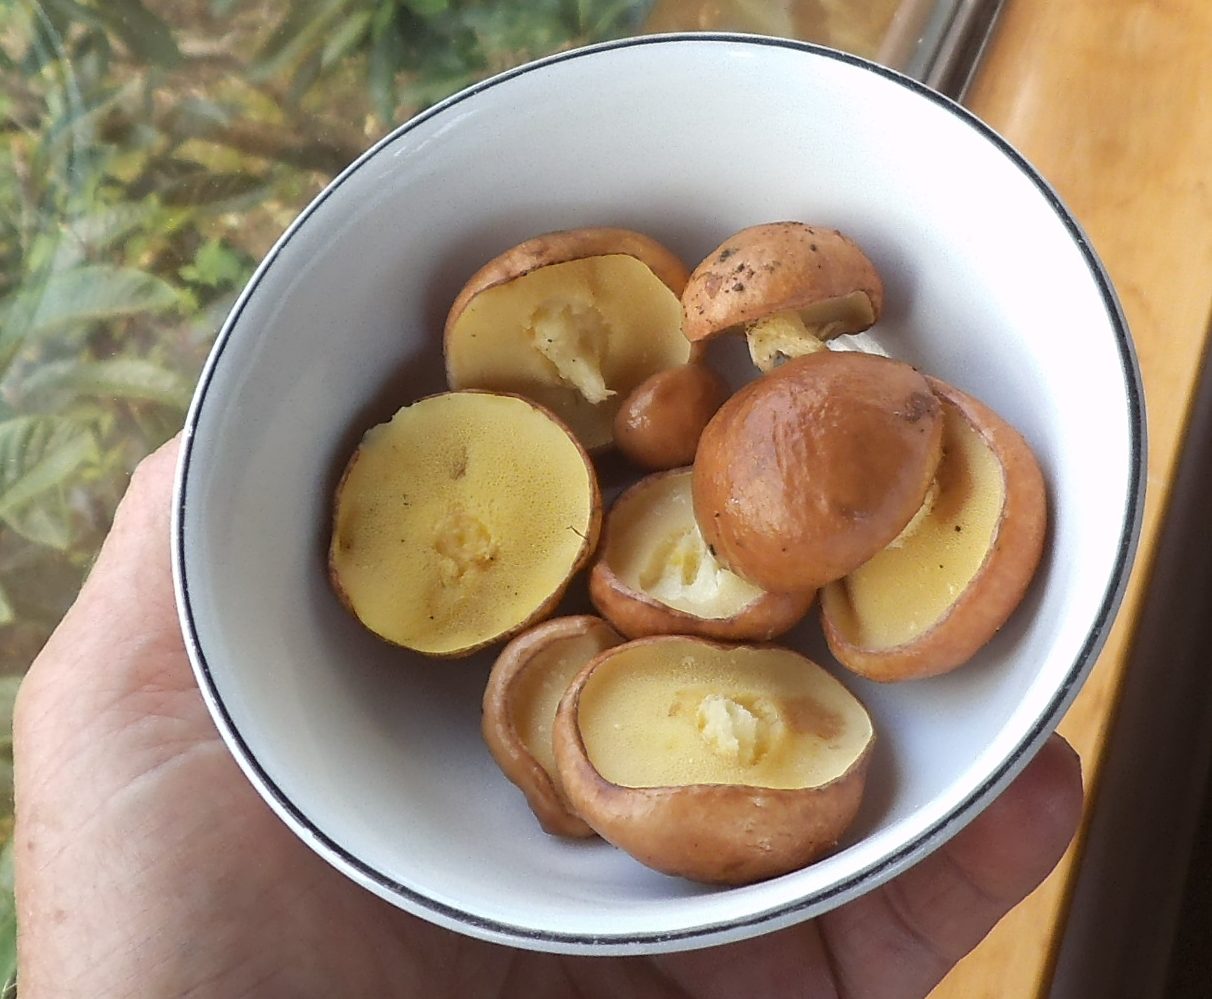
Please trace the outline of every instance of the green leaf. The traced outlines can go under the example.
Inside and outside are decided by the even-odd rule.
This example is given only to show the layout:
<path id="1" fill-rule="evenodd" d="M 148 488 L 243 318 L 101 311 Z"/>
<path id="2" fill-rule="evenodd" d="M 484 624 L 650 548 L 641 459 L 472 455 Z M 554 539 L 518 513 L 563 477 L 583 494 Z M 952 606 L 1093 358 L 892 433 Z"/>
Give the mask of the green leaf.
<path id="1" fill-rule="evenodd" d="M 103 88 L 111 66 L 112 50 L 108 36 L 102 31 L 94 31 L 81 36 L 76 43 L 71 58 L 81 89 L 87 92 Z"/>
<path id="2" fill-rule="evenodd" d="M 232 110 L 218 102 L 199 97 L 180 100 L 172 109 L 172 119 L 175 127 L 185 135 L 205 134 L 215 127 L 228 125 L 232 118 Z"/>
<path id="3" fill-rule="evenodd" d="M 261 190 L 267 184 L 264 177 L 245 172 L 219 172 L 199 170 L 188 176 L 171 182 L 162 189 L 161 200 L 166 206 L 210 205 L 240 197 Z"/>
<path id="4" fill-rule="evenodd" d="M 16 610 L 4 587 L 0 584 L 0 628 L 12 624 L 16 621 Z"/>
<path id="5" fill-rule="evenodd" d="M 368 81 L 371 94 L 378 116 L 386 122 L 392 122 L 396 113 L 397 98 L 395 78 L 406 48 L 397 26 L 393 23 L 386 26 L 383 31 L 376 39 L 371 49 L 369 62 Z"/>
<path id="6" fill-rule="evenodd" d="M 578 18 L 581 29 L 586 35 L 586 42 L 603 40 L 637 33 L 654 6 L 654 0 L 615 0 L 605 3 L 595 3 L 579 0 Z"/>
<path id="7" fill-rule="evenodd" d="M 448 75 L 434 73 L 408 82 L 400 87 L 397 96 L 399 101 L 404 105 L 417 108 L 423 108 L 435 103 L 467 86 L 475 80 L 477 74 L 469 71 Z"/>
<path id="8" fill-rule="evenodd" d="M 64 23 L 64 28 L 74 23 L 97 29 L 102 29 L 106 27 L 104 20 L 100 13 L 73 0 L 41 0 L 41 5 L 47 15 L 53 15 L 55 19 L 61 19 Z"/>
<path id="9" fill-rule="evenodd" d="M 257 56 L 251 76 L 255 82 L 262 82 L 300 61 L 320 46 L 322 40 L 329 34 L 333 22 L 346 6 L 350 0 L 310 0 L 292 6 L 288 15 L 275 30 L 268 43 Z"/>
<path id="10" fill-rule="evenodd" d="M 289 112 L 298 108 L 300 102 L 309 90 L 319 79 L 323 71 L 322 52 L 314 47 L 297 66 L 292 76 L 289 88 L 282 100 L 282 108 Z"/>
<path id="11" fill-rule="evenodd" d="M 66 223 L 66 229 L 82 247 L 93 251 L 102 250 L 150 223 L 158 209 L 153 201 L 145 200 L 137 202 L 126 201 L 111 205 L 97 205 L 90 213 L 76 215 Z"/>
<path id="12" fill-rule="evenodd" d="M 371 25 L 372 38 L 378 39 L 387 28 L 396 22 L 397 0 L 380 0 L 373 13 Z"/>
<path id="13" fill-rule="evenodd" d="M 14 704 L 18 689 L 22 680 L 20 676 L 5 675 L 0 677 L 0 753 L 11 747 L 12 738 L 11 736 Z"/>
<path id="14" fill-rule="evenodd" d="M 174 308 L 180 299 L 177 290 L 161 278 L 142 270 L 98 264 L 82 266 L 52 274 L 39 284 L 25 287 L 0 305 L 0 370 L 4 369 L 6 359 L 26 338 L 81 323 L 119 318 L 144 313 L 160 313 Z"/>
<path id="15" fill-rule="evenodd" d="M 118 398 L 159 403 L 183 411 L 188 408 L 194 390 L 191 382 L 176 372 L 145 359 L 132 357 L 120 357 L 105 360 L 89 361 L 67 360 L 44 363 L 35 368 L 20 384 L 20 391 L 27 399 L 59 392 L 113 399 Z"/>
<path id="16" fill-rule="evenodd" d="M 169 68 L 178 67 L 183 61 L 183 57 L 174 39 L 171 28 L 138 0 L 99 0 L 94 9 L 97 15 L 114 34 L 118 36 L 134 55 L 147 62 Z"/>
<path id="17" fill-rule="evenodd" d="M 182 267 L 179 272 L 182 278 L 191 282 L 213 288 L 231 287 L 246 281 L 251 267 L 243 255 L 227 247 L 220 239 L 212 238 L 200 247 L 192 264 Z"/>
<path id="18" fill-rule="evenodd" d="M 0 999 L 7 999 L 12 993 L 17 971 L 17 919 L 14 889 L 13 858 L 13 842 L 10 836 L 0 853 L 0 984 L 3 990 L 0 994 Z"/>
<path id="19" fill-rule="evenodd" d="M 449 0 L 403 0 L 403 5 L 421 18 L 432 18 L 449 10 L 450 6 Z"/>
<path id="20" fill-rule="evenodd" d="M 0 423 L 0 518 L 8 519 L 41 495 L 66 483 L 81 466 L 96 461 L 100 454 L 98 444 L 92 430 L 64 417 L 23 416 Z"/>
<path id="21" fill-rule="evenodd" d="M 33 19 L 28 26 L 29 45 L 22 57 L 22 73 L 31 79 L 49 67 L 57 73 L 62 71 L 63 33 L 71 19 L 56 8 L 60 0 L 45 0 L 33 7 Z"/>
<path id="22" fill-rule="evenodd" d="M 368 33 L 374 12 L 370 10 L 363 10 L 348 17 L 333 31 L 323 49 L 321 56 L 321 66 L 326 68 L 339 61 L 354 49 Z"/>
<path id="23" fill-rule="evenodd" d="M 37 502 L 29 504 L 22 510 L 4 517 L 0 521 L 14 532 L 35 545 L 61 553 L 67 553 L 75 540 L 71 514 L 61 494 L 44 494 Z"/>

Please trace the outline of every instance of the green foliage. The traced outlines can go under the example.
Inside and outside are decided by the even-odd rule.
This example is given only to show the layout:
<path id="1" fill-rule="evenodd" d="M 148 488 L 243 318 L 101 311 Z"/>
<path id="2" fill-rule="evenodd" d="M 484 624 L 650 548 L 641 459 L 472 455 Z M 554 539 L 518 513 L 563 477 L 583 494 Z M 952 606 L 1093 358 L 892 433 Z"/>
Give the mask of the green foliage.
<path id="1" fill-rule="evenodd" d="M 215 289 L 220 289 L 237 285 L 247 273 L 249 262 L 245 256 L 224 245 L 220 240 L 212 238 L 202 244 L 194 258 L 193 262 L 180 268 L 178 272 L 181 278 L 192 283 Z"/>
<path id="2" fill-rule="evenodd" d="M 17 966 L 17 926 L 16 905 L 13 893 L 13 843 L 9 832 L 11 814 L 2 819 L 4 844 L 0 849 L 0 999 L 7 999 L 16 994 L 15 986 Z M 12 728 L 13 706 L 21 678 L 13 676 L 0 677 L 0 798 L 11 801 L 13 784 Z"/>
<path id="3" fill-rule="evenodd" d="M 395 123 L 485 75 L 557 49 L 633 32 L 651 4 L 632 0 L 105 0 L 8 0 L 0 3 L 0 841 L 8 841 L 11 822 L 11 704 L 18 680 L 66 610 L 101 542 L 136 461 L 180 428 L 202 362 L 224 315 L 253 268 L 291 219 L 325 182 Z M 0 852 L 0 996 L 15 994 L 15 911 L 11 894 L 11 843 Z"/>
<path id="4" fill-rule="evenodd" d="M 9 838 L 0 850 L 0 999 L 9 999 L 16 994 L 17 954 L 17 922 L 16 905 L 13 889 L 14 885 L 13 866 L 13 843 Z"/>
<path id="5" fill-rule="evenodd" d="M 323 183 L 396 122 L 476 79 L 538 55 L 635 30 L 651 4 L 630 0 L 275 0 L 16 0 L 0 7 L 0 673 L 21 673 L 58 619 L 92 558 L 135 461 L 180 426 L 193 383 L 225 308 L 286 223 Z"/>
<path id="6" fill-rule="evenodd" d="M 289 10 L 258 57 L 258 73 L 293 75 L 296 91 L 338 60 L 357 55 L 365 56 L 368 88 L 376 114 L 385 122 L 396 121 L 490 73 L 576 44 L 629 34 L 638 27 L 651 4 L 632 0 L 503 2 L 499 0 L 309 0 Z"/>

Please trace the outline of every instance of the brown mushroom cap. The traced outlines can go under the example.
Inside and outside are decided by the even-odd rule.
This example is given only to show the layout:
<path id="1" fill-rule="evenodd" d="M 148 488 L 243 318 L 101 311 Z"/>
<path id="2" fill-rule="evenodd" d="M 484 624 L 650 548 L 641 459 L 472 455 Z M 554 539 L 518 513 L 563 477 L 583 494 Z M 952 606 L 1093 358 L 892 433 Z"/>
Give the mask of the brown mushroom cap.
<path id="1" fill-rule="evenodd" d="M 589 589 L 594 606 L 628 639 L 660 634 L 695 635 L 726 641 L 766 641 L 786 632 L 803 618 L 814 600 L 815 593 L 768 593 L 723 568 L 710 553 L 694 519 L 690 467 L 648 475 L 620 495 L 605 518 L 602 541 L 590 574 Z"/>
<path id="2" fill-rule="evenodd" d="M 878 681 L 897 681 L 941 674 L 964 664 L 997 633 L 1021 601 L 1041 559 L 1047 522 L 1045 482 L 1037 460 L 1023 437 L 990 408 L 956 388 L 931 377 L 929 385 L 943 404 L 945 416 L 944 457 L 937 472 L 938 496 L 923 521 L 901 546 L 881 552 L 853 573 L 822 590 L 822 618 L 827 641 L 838 660 L 854 672 Z"/>
<path id="3" fill-rule="evenodd" d="M 554 733 L 555 756 L 566 793 L 578 813 L 604 838 L 655 870 L 708 883 L 745 884 L 801 868 L 834 847 L 858 813 L 875 733 L 863 706 L 829 673 L 797 653 L 772 646 L 734 647 L 681 636 L 663 636 L 630 642 L 601 653 L 577 677 L 559 705 Z"/>
<path id="4" fill-rule="evenodd" d="M 651 472 L 688 466 L 693 462 L 702 429 L 731 393 L 728 384 L 721 376 L 704 364 L 691 363 L 657 372 L 643 382 L 625 399 L 614 420 L 614 441 L 621 453 L 634 464 Z"/>
<path id="5" fill-rule="evenodd" d="M 550 619 L 513 638 L 504 648 L 493 665 L 483 696 L 482 732 L 487 746 L 506 777 L 521 789 L 542 828 L 551 835 L 581 838 L 595 835 L 592 829 L 570 809 L 556 770 L 551 734 L 558 702 L 576 674 L 599 652 L 624 641 L 606 622 L 590 614 Z"/>
<path id="6" fill-rule="evenodd" d="M 693 492 L 696 517 L 706 540 L 724 565 L 762 588 L 774 592 L 803 592 L 844 576 L 890 543 L 920 509 L 941 454 L 942 411 L 925 378 L 909 365 L 877 355 L 829 350 L 795 359 L 740 389 L 717 413 L 703 433 L 694 467 Z"/>
<path id="7" fill-rule="evenodd" d="M 744 229 L 725 240 L 693 270 L 682 294 L 684 315 L 683 332 L 691 342 L 701 341 L 782 312 L 797 312 L 811 325 L 827 315 L 834 323 L 827 336 L 859 332 L 877 321 L 883 306 L 883 283 L 875 267 L 853 240 L 834 229 L 788 221 L 763 224 Z"/>
<path id="8" fill-rule="evenodd" d="M 486 263 L 469 278 L 451 306 L 446 322 L 447 335 L 470 301 L 481 292 L 550 265 L 594 257 L 620 254 L 633 257 L 644 263 L 675 295 L 680 295 L 690 275 L 687 267 L 676 255 L 652 238 L 632 230 L 610 227 L 589 227 L 551 232 L 533 237 L 506 250 Z"/>

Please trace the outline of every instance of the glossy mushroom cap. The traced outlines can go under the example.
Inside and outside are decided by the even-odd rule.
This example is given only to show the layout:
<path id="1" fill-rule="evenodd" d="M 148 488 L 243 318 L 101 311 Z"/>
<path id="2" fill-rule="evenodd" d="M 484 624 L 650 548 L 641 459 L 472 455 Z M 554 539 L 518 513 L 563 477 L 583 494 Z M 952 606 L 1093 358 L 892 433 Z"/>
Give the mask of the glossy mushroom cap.
<path id="1" fill-rule="evenodd" d="M 702 434 L 694 467 L 693 492 L 696 519 L 714 555 L 729 569 L 764 589 L 776 592 L 806 592 L 847 574 L 895 539 L 921 507 L 941 456 L 942 409 L 923 376 L 906 364 L 877 355 L 828 350 L 793 360 L 741 389 L 720 409 Z"/>

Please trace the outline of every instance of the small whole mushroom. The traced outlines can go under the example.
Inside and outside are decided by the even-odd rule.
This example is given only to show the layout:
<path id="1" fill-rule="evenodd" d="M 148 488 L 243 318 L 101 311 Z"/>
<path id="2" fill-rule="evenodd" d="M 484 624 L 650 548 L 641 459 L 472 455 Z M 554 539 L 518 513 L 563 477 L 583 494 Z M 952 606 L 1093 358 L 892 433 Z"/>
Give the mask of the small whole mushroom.
<path id="1" fill-rule="evenodd" d="M 753 362 L 763 372 L 769 372 L 784 360 L 815 352 L 836 336 L 864 331 L 877 322 L 883 307 L 884 285 L 873 263 L 852 239 L 835 229 L 786 220 L 745 228 L 720 244 L 692 272 L 682 294 L 684 335 L 695 344 L 733 331 L 745 334 Z"/>
<path id="2" fill-rule="evenodd" d="M 614 419 L 614 441 L 620 452 L 635 465 L 650 471 L 668 470 L 692 465 L 701 433 L 710 419 L 728 397 L 730 390 L 726 380 L 703 363 L 690 363 L 658 372 L 644 381 L 625 399 Z"/>

